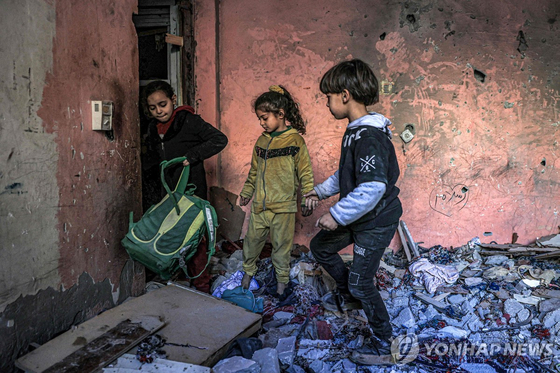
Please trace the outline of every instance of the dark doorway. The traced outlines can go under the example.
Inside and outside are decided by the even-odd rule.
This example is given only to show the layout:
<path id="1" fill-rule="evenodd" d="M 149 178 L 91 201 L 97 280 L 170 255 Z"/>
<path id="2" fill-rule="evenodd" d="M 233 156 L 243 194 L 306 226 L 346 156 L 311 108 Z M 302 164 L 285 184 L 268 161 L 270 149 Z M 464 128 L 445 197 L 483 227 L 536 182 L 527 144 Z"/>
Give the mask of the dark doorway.
<path id="1" fill-rule="evenodd" d="M 138 37 L 139 63 L 140 93 L 148 83 L 157 80 L 167 81 L 174 89 L 178 99 L 178 105 L 182 104 L 182 52 L 181 47 L 167 43 L 166 34 L 181 35 L 182 26 L 181 5 L 174 0 L 139 0 L 138 7 L 138 14 L 133 17 Z M 161 200 L 161 186 L 159 170 L 157 166 L 148 169 L 142 168 L 142 201 L 143 211 Z M 145 114 L 143 108 L 139 106 L 140 122 L 140 131 L 142 143 L 142 165 L 147 164 L 144 142 L 150 120 Z"/>

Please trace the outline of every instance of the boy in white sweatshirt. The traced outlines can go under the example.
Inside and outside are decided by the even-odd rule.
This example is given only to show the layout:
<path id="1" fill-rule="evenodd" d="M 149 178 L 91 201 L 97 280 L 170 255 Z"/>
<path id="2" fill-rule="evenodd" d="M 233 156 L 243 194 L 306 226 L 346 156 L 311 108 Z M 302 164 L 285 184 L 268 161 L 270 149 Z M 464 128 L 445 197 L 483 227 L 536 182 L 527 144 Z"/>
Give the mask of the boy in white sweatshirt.
<path id="1" fill-rule="evenodd" d="M 353 352 L 352 361 L 368 365 L 367 357 L 371 355 L 390 355 L 392 328 L 386 307 L 373 281 L 383 254 L 395 234 L 403 210 L 398 195 L 400 190 L 395 185 L 399 176 L 399 168 L 389 128 L 391 122 L 381 114 L 368 112 L 366 107 L 377 103 L 379 99 L 377 79 L 369 66 L 361 60 L 353 60 L 340 63 L 326 72 L 321 81 L 320 89 L 328 98 L 327 106 L 336 119 L 347 119 L 349 123 L 343 137 L 339 170 L 304 196 L 317 196 L 321 200 L 340 193 L 340 200 L 330 208 L 328 212 L 319 218 L 316 225 L 323 229 L 312 239 L 310 248 L 315 258 L 336 281 L 337 289 L 326 308 L 332 307 L 341 310 L 362 307 L 367 316 L 373 335 L 363 349 Z M 354 243 L 354 255 L 351 269 L 347 269 L 338 252 Z M 308 199 L 309 205 L 314 203 L 313 199 Z"/>

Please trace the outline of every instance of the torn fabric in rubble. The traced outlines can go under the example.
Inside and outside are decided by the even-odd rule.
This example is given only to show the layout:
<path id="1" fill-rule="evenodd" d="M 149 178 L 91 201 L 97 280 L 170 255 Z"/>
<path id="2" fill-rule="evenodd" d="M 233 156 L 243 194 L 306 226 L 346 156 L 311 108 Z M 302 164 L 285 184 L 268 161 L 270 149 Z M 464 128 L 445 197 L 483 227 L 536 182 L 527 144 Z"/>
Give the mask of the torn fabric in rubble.
<path id="1" fill-rule="evenodd" d="M 459 273 L 454 267 L 450 266 L 432 264 L 425 258 L 421 258 L 409 266 L 410 273 L 416 278 L 415 281 L 424 286 L 427 291 L 431 294 L 433 294 L 439 286 L 445 283 L 452 284 L 456 282 L 459 277 Z"/>
<path id="2" fill-rule="evenodd" d="M 241 286 L 241 282 L 244 274 L 245 273 L 241 271 L 237 271 L 231 275 L 231 277 L 225 280 L 216 288 L 212 294 L 215 297 L 221 298 L 224 291 L 229 289 L 229 291 L 237 287 Z M 251 281 L 249 288 L 250 291 L 257 290 L 259 287 L 258 282 L 253 278 Z"/>

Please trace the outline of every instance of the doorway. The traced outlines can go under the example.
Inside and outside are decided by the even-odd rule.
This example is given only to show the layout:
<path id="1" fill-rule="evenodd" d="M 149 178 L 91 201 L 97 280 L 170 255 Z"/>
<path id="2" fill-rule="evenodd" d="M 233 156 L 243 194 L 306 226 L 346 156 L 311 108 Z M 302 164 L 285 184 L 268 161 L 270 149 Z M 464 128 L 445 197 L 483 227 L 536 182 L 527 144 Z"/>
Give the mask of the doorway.
<path id="1" fill-rule="evenodd" d="M 138 38 L 140 93 L 151 81 L 162 80 L 168 82 L 173 88 L 177 96 L 177 104 L 182 106 L 184 94 L 183 84 L 186 75 L 192 75 L 193 55 L 191 48 L 194 44 L 192 40 L 192 0 L 181 1 L 171 0 L 138 0 L 138 13 L 133 18 Z M 161 186 L 159 168 L 154 166 L 149 169 L 142 167 L 142 206 L 144 211 L 161 200 Z M 142 146 L 142 165 L 146 164 L 145 159 L 145 139 L 150 119 L 144 113 L 143 108 L 139 107 L 140 131 Z M 165 40 L 168 35 L 180 36 L 184 46 L 175 45 Z M 188 68 L 188 74 L 184 74 L 184 65 Z M 184 40 L 188 38 L 181 35 L 188 35 L 189 40 Z"/>

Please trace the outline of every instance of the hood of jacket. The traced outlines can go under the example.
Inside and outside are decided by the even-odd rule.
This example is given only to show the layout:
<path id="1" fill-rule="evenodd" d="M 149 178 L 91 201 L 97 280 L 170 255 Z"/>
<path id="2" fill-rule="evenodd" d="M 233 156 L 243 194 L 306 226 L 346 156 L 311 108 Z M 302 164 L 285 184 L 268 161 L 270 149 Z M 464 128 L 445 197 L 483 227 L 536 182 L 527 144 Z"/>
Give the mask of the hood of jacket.
<path id="1" fill-rule="evenodd" d="M 385 133 L 389 138 L 392 138 L 392 131 L 387 127 L 393 123 L 390 120 L 381 114 L 374 112 L 370 112 L 369 114 L 359 118 L 355 120 L 348 124 L 347 128 L 350 129 L 360 126 L 371 126 L 379 129 Z"/>

